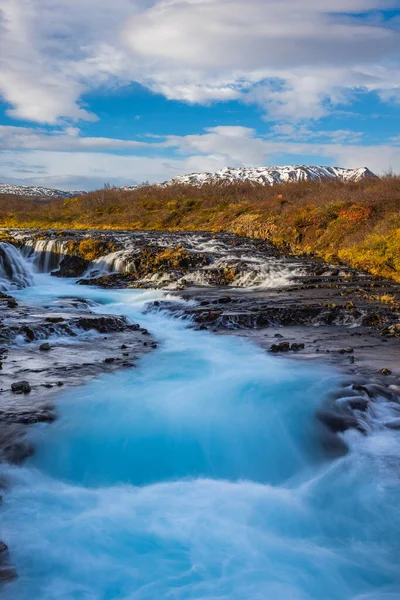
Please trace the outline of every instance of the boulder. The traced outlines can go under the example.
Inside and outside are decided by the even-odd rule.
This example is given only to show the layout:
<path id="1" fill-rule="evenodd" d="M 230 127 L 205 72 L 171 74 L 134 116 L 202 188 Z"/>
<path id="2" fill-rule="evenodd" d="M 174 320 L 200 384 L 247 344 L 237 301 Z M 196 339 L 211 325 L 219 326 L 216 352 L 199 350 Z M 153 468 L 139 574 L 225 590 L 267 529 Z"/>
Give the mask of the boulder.
<path id="1" fill-rule="evenodd" d="M 17 394 L 26 394 L 30 393 L 31 389 L 31 388 L 30 384 L 26 381 L 20 381 L 18 382 L 12 383 L 11 388 L 12 391 Z"/>

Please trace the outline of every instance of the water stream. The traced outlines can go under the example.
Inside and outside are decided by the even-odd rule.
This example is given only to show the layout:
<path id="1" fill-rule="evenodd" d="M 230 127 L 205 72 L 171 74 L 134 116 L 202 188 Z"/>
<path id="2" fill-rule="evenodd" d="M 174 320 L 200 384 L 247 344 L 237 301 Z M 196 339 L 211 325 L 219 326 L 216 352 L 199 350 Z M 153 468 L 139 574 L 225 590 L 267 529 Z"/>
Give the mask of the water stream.
<path id="1" fill-rule="evenodd" d="M 124 314 L 148 328 L 160 343 L 158 349 L 140 360 L 135 368 L 106 375 L 58 396 L 58 419 L 54 424 L 31 427 L 29 434 L 36 446 L 36 454 L 22 467 L 5 467 L 11 482 L 0 512 L 0 528 L 20 576 L 1 591 L 5 600 L 394 600 L 400 598 L 399 540 L 400 470 L 400 437 L 396 431 L 378 430 L 368 437 L 353 431 L 347 433 L 348 455 L 333 459 L 324 454 L 314 413 L 325 392 L 333 387 L 339 375 L 331 370 L 276 359 L 245 340 L 191 330 L 182 322 L 163 313 L 143 313 L 145 303 L 163 295 L 158 291 L 81 289 L 74 282 L 36 275 L 35 285 L 17 292 L 20 299 L 43 305 L 60 296 L 85 296 L 96 302 L 100 313 Z"/>

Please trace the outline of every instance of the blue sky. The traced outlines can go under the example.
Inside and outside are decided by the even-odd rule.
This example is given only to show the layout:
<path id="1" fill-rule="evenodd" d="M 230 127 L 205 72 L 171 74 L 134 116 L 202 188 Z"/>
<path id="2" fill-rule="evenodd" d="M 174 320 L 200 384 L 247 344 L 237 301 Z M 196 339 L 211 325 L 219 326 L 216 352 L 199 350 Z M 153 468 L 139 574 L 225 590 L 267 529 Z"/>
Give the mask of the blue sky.
<path id="1" fill-rule="evenodd" d="M 63 0 L 3 0 L 0 11 L 0 181 L 72 189 L 93 189 L 107 182 L 116 185 L 165 180 L 179 173 L 217 169 L 227 166 L 252 166 L 290 164 L 323 164 L 350 167 L 367 166 L 379 174 L 390 169 L 400 173 L 400 0 L 242 0 Z"/>

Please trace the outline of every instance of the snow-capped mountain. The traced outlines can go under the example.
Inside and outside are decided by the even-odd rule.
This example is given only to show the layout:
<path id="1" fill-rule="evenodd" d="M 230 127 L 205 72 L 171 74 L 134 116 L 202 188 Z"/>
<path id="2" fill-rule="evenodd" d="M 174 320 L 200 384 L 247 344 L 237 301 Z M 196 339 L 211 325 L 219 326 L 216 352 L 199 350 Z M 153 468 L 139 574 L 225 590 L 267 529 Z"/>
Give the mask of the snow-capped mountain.
<path id="1" fill-rule="evenodd" d="M 60 198 L 71 198 L 87 193 L 83 191 L 66 191 L 36 186 L 30 186 L 6 184 L 0 184 L 0 194 L 5 194 L 28 197 L 43 199 Z"/>
<path id="2" fill-rule="evenodd" d="M 266 167 L 246 168 L 233 168 L 227 167 L 213 173 L 207 172 L 195 173 L 177 176 L 164 183 L 163 185 L 186 184 L 200 186 L 207 183 L 224 182 L 231 183 L 244 181 L 264 185 L 272 185 L 289 182 L 305 181 L 309 180 L 318 181 L 334 180 L 344 182 L 356 182 L 367 177 L 377 177 L 369 169 L 365 167 L 354 169 L 348 169 L 336 167 L 295 165 L 297 166 Z"/>

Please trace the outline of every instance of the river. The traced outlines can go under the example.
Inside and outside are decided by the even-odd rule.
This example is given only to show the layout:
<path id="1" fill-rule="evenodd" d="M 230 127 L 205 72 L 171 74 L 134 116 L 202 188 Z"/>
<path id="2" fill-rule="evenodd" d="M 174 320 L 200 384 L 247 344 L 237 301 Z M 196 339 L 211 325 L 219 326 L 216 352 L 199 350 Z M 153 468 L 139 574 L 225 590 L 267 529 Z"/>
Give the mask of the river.
<path id="1" fill-rule="evenodd" d="M 161 312 L 145 312 L 146 302 L 162 297 L 162 291 L 81 289 L 72 281 L 36 274 L 33 285 L 13 294 L 20 300 L 43 306 L 56 296 L 90 297 L 101 313 L 123 314 L 147 328 L 160 344 L 154 352 L 142 357 L 135 368 L 104 375 L 79 387 L 60 393 L 57 403 L 58 418 L 55 423 L 33 426 L 28 433 L 37 450 L 21 467 L 2 466 L 10 483 L 0 511 L 0 526 L 19 576 L 1 590 L 4 600 L 393 600 L 400 598 L 400 470 L 400 439 L 398 432 L 378 428 L 366 437 L 353 430 L 344 433 L 350 451 L 342 457 L 329 457 L 322 447 L 315 413 L 326 391 L 335 387 L 339 374 L 332 368 L 275 358 L 247 340 L 190 329 L 187 323 Z"/>

